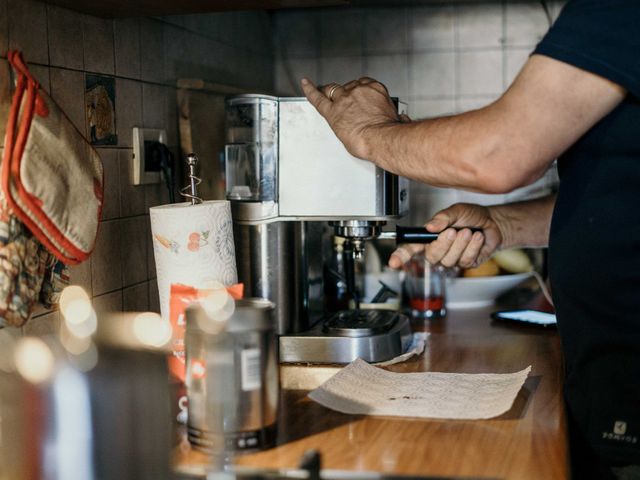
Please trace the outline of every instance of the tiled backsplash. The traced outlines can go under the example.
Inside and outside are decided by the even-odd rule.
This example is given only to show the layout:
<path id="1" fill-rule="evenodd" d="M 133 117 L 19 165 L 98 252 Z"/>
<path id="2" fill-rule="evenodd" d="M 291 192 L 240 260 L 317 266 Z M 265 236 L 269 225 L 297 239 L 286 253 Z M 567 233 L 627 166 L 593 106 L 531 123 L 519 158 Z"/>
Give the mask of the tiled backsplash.
<path id="1" fill-rule="evenodd" d="M 274 41 L 276 49 L 275 86 L 279 94 L 300 96 L 299 79 L 306 75 L 318 83 L 343 82 L 366 75 L 382 81 L 392 94 L 408 101 L 410 115 L 415 119 L 460 112 L 484 106 L 499 97 L 515 77 L 531 51 L 547 30 L 550 23 L 539 1 L 519 2 L 506 0 L 471 4 L 443 2 L 439 5 L 386 7 L 359 9 L 339 9 L 282 11 L 274 14 Z M 506 195 L 489 196 L 412 184 L 411 218 L 404 220 L 413 224 L 422 223 L 435 211 L 457 201 L 477 201 L 485 203 L 499 203 L 516 197 L 523 192 Z M 549 2 L 551 18 L 556 18 L 564 1 Z"/>
<path id="2" fill-rule="evenodd" d="M 109 20 L 81 14 L 33 0 L 0 0 L 0 69 L 8 69 L 5 53 L 8 48 L 22 50 L 31 70 L 82 132 L 86 132 L 85 103 L 85 74 L 99 74 L 115 78 L 117 145 L 98 148 L 105 167 L 105 205 L 96 248 L 90 260 L 72 269 L 72 282 L 84 287 L 91 295 L 97 310 L 159 310 L 148 216 L 149 207 L 169 201 L 163 185 L 131 186 L 129 180 L 133 126 L 167 129 L 169 147 L 176 151 L 178 144 L 176 82 L 177 78 L 201 78 L 211 82 L 271 92 L 273 85 L 273 62 L 269 16 L 261 12 L 246 12 L 135 19 Z M 58 320 L 57 312 L 40 312 L 24 329 L 31 332 L 46 333 L 54 328 Z M 0 95 L 7 95 L 7 86 L 0 85 Z M 0 126 L 0 138 L 4 141 L 4 126 Z"/>
<path id="3" fill-rule="evenodd" d="M 87 132 L 84 91 L 87 74 L 114 77 L 117 145 L 97 147 L 105 166 L 106 199 L 96 249 L 90 261 L 72 269 L 72 281 L 89 291 L 97 309 L 159 310 L 148 216 L 149 207 L 169 201 L 162 185 L 132 186 L 129 182 L 129 164 L 132 153 L 132 127 L 166 128 L 169 146 L 175 151 L 178 145 L 176 79 L 193 78 L 265 92 L 274 91 L 285 95 L 299 94 L 298 79 L 306 75 L 319 82 L 344 81 L 364 75 L 378 78 L 388 86 L 392 94 L 409 100 L 411 116 L 419 118 L 461 111 L 484 105 L 499 96 L 513 78 L 547 28 L 547 20 L 538 2 L 492 2 L 454 5 L 357 9 L 346 8 L 282 11 L 269 15 L 260 11 L 117 20 L 109 20 L 81 14 L 33 0 L 0 0 L 0 69 L 9 69 L 4 54 L 9 47 L 22 50 L 33 72 L 82 132 Z M 462 193 L 414 185 L 412 221 L 421 221 L 433 207 L 459 199 Z M 24 330 L 42 333 L 52 330 L 58 320 L 58 313 L 40 311 Z M 557 15 L 561 2 L 551 2 L 552 15 Z M 0 95 L 8 95 L 8 85 L 0 85 Z M 0 141 L 4 140 L 4 125 L 0 125 Z"/>

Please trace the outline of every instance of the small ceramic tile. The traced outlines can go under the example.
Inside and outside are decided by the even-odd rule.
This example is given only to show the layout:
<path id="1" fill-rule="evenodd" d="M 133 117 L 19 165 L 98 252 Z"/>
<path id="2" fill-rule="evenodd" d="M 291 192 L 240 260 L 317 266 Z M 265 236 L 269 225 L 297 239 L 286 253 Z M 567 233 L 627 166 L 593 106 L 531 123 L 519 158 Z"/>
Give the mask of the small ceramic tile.
<path id="1" fill-rule="evenodd" d="M 8 115 L 11 99 L 10 84 L 11 86 L 10 73 L 10 67 L 8 62 L 4 59 L 0 59 L 0 119 L 6 119 Z M 0 145 L 4 145 L 6 126 L 6 121 L 0 121 Z"/>
<path id="2" fill-rule="evenodd" d="M 448 95 L 452 96 L 455 92 L 455 54 L 452 52 L 421 52 L 410 55 L 410 95 L 413 97 L 430 97 Z"/>
<path id="3" fill-rule="evenodd" d="M 83 288 L 87 293 L 90 297 L 93 293 L 92 286 L 92 280 L 91 257 L 90 259 L 83 262 L 81 264 L 69 267 L 70 275 L 70 284 L 79 286 Z"/>
<path id="4" fill-rule="evenodd" d="M 364 29 L 363 15 L 361 10 L 345 9 L 334 9 L 322 12 L 317 15 L 320 23 L 320 43 L 321 47 L 320 52 L 322 57 L 332 57 L 336 56 L 343 57 L 347 55 L 362 55 L 363 51 Z"/>
<path id="5" fill-rule="evenodd" d="M 310 79 L 314 82 L 318 82 L 318 64 L 315 58 L 290 58 L 287 60 L 281 59 L 275 63 L 275 90 L 278 95 L 297 96 L 302 95 L 302 90 L 300 85 L 300 81 L 304 76 Z"/>
<path id="6" fill-rule="evenodd" d="M 187 73 L 185 70 L 185 66 L 189 59 L 185 57 L 185 52 L 190 52 L 194 46 L 189 42 L 190 36 L 196 37 L 181 29 L 166 23 L 162 25 L 163 31 L 163 49 L 164 71 L 163 82 L 174 85 L 178 78 L 187 78 Z"/>
<path id="7" fill-rule="evenodd" d="M 120 217 L 120 170 L 118 154 L 118 149 L 99 148 L 98 152 L 102 160 L 104 172 L 104 201 L 102 213 L 102 220 L 108 220 Z"/>
<path id="8" fill-rule="evenodd" d="M 249 49 L 257 53 L 270 53 L 272 46 L 269 15 L 263 11 L 252 10 L 254 11 L 239 11 L 233 12 L 233 39 L 232 44 L 237 47 Z"/>
<path id="9" fill-rule="evenodd" d="M 47 22 L 46 5 L 42 2 L 31 0 L 9 0 L 8 4 L 9 34 L 9 48 L 14 49 L 21 50 L 26 61 L 41 64 L 49 64 L 49 51 L 47 37 Z"/>
<path id="10" fill-rule="evenodd" d="M 540 3 L 515 3 L 507 2 L 506 7 L 506 42 L 507 46 L 521 46 L 533 48 L 542 38 L 549 28 L 549 21 Z"/>
<path id="11" fill-rule="evenodd" d="M 505 79 L 506 85 L 503 86 L 506 88 L 512 83 L 524 65 L 528 60 L 531 53 L 531 49 L 525 48 L 527 49 L 507 49 L 505 57 L 505 65 L 506 77 Z"/>
<path id="12" fill-rule="evenodd" d="M 145 186 L 141 185 L 135 186 L 131 184 L 131 175 L 132 153 L 131 149 L 119 150 L 119 163 L 120 167 L 119 171 L 120 183 L 120 213 L 122 217 L 126 217 L 147 214 L 145 207 Z"/>
<path id="13" fill-rule="evenodd" d="M 122 261 L 123 253 L 121 249 L 122 228 L 120 220 L 110 220 L 101 222 L 98 231 L 98 237 L 96 247 L 91 257 L 92 287 L 92 294 L 96 296 L 122 288 Z"/>
<path id="14" fill-rule="evenodd" d="M 319 32 L 318 15 L 312 11 L 306 10 L 295 11 L 279 10 L 274 15 L 274 36 L 276 40 L 276 46 L 287 58 L 296 57 L 317 57 L 319 53 Z"/>
<path id="15" fill-rule="evenodd" d="M 408 19 L 410 27 L 409 33 L 410 37 L 410 46 L 413 51 L 430 50 L 450 50 L 454 48 L 454 11 L 452 5 L 442 5 L 440 6 L 426 6 L 413 8 L 408 11 Z"/>
<path id="16" fill-rule="evenodd" d="M 458 54 L 459 68 L 458 85 L 457 94 L 462 95 L 489 95 L 498 94 L 503 91 L 503 87 L 502 74 L 503 76 L 502 64 L 503 60 L 502 51 L 498 50 L 496 51 L 478 51 L 462 52 Z"/>
<path id="17" fill-rule="evenodd" d="M 51 88 L 51 96 L 62 109 L 80 132 L 86 135 L 85 128 L 84 87 L 84 73 L 71 70 L 56 68 L 50 68 Z"/>
<path id="18" fill-rule="evenodd" d="M 8 18 L 8 0 L 0 0 L 0 54 L 5 55 L 8 49 L 9 42 L 8 33 L 8 27 L 9 23 Z"/>
<path id="19" fill-rule="evenodd" d="M 59 331 L 60 323 L 60 315 L 58 311 L 54 311 L 46 314 L 31 318 L 23 327 L 23 331 L 24 335 L 35 336 L 43 336 L 55 334 Z"/>
<path id="20" fill-rule="evenodd" d="M 164 77 L 163 35 L 163 29 L 161 24 L 156 20 L 144 18 L 140 20 L 140 54 L 141 76 L 142 80 L 156 82 L 161 82 Z"/>
<path id="21" fill-rule="evenodd" d="M 407 22 L 406 9 L 402 7 L 397 6 L 395 7 L 371 9 L 366 12 L 365 17 L 365 27 L 364 31 L 365 39 L 365 51 L 369 54 L 400 53 L 406 53 L 408 48 L 407 31 Z"/>
<path id="22" fill-rule="evenodd" d="M 52 5 L 47 5 L 48 28 L 48 32 L 50 52 L 50 61 L 51 65 L 73 69 L 82 70 L 84 66 L 83 47 L 82 15 L 75 12 Z"/>
<path id="23" fill-rule="evenodd" d="M 40 84 L 43 89 L 48 92 L 51 92 L 51 81 L 50 68 L 47 66 L 41 65 L 27 64 L 29 70 L 34 77 Z"/>
<path id="24" fill-rule="evenodd" d="M 99 320 L 102 318 L 108 316 L 110 313 L 123 312 L 123 298 L 122 289 L 95 297 L 92 300 L 92 304 Z"/>
<path id="25" fill-rule="evenodd" d="M 166 129 L 167 125 L 166 112 L 166 102 L 165 87 L 152 84 L 144 83 L 142 86 L 142 96 L 143 126 L 147 128 Z"/>
<path id="26" fill-rule="evenodd" d="M 90 72 L 114 75 L 115 72 L 114 55 L 114 40 L 113 21 L 84 14 L 82 18 L 84 51 L 84 62 L 85 70 Z"/>
<path id="27" fill-rule="evenodd" d="M 147 213 L 149 209 L 155 206 L 164 205 L 169 203 L 169 194 L 167 189 L 164 183 L 153 184 L 145 185 L 145 203 L 146 207 L 145 209 Z M 180 199 L 183 197 L 179 197 Z"/>
<path id="28" fill-rule="evenodd" d="M 142 92 L 141 83 L 135 81 L 116 78 L 115 84 L 117 93 L 116 110 L 116 129 L 118 137 L 118 145 L 122 147 L 132 147 L 132 131 L 133 127 L 142 127 Z"/>
<path id="29" fill-rule="evenodd" d="M 149 292 L 148 283 L 146 282 L 130 287 L 123 289 L 123 310 L 131 312 L 140 312 L 149 310 Z"/>
<path id="30" fill-rule="evenodd" d="M 456 5 L 455 10 L 455 26 L 457 47 L 466 48 L 495 47 L 501 46 L 503 42 L 503 15 L 501 3 L 492 3 L 484 2 L 480 4 L 468 4 Z"/>
<path id="31" fill-rule="evenodd" d="M 366 59 L 366 67 L 365 74 L 379 81 L 385 85 L 392 97 L 397 97 L 406 101 L 409 95 L 409 81 L 408 77 L 409 69 L 409 57 L 405 54 L 397 54 L 395 55 L 380 55 L 368 56 Z"/>
<path id="32" fill-rule="evenodd" d="M 140 20 L 137 18 L 128 18 L 114 20 L 115 71 L 117 76 L 139 79 L 141 74 L 141 53 L 140 30 Z"/>
<path id="33" fill-rule="evenodd" d="M 117 104 L 115 78 L 99 75 L 85 74 L 85 93 L 84 97 L 85 105 L 85 116 L 87 136 L 92 145 L 117 145 L 118 141 L 117 130 L 116 106 Z"/>
<path id="34" fill-rule="evenodd" d="M 179 144 L 178 137 L 178 115 L 177 94 L 177 90 L 172 87 L 165 87 L 164 89 L 166 113 L 166 123 L 165 127 L 167 132 L 167 141 L 169 146 L 176 146 Z"/>
<path id="35" fill-rule="evenodd" d="M 195 19 L 195 31 L 202 34 L 206 35 L 229 44 L 233 43 L 235 22 L 234 21 L 234 16 L 235 12 L 220 12 L 216 13 L 211 13 L 204 15 L 194 15 Z"/>
<path id="36" fill-rule="evenodd" d="M 149 296 L 149 311 L 160 313 L 160 308 L 159 293 L 158 289 L 157 280 L 153 279 L 148 282 Z"/>
<path id="37" fill-rule="evenodd" d="M 436 117 L 455 113 L 455 99 L 419 99 L 408 101 L 409 116 L 413 119 L 419 119 Z"/>
<path id="38" fill-rule="evenodd" d="M 357 56 L 353 57 L 333 57 L 321 58 L 319 61 L 319 84 L 327 84 L 332 82 L 345 83 L 351 80 L 358 79 L 364 75 L 364 71 L 362 57 Z"/>
<path id="39" fill-rule="evenodd" d="M 132 217 L 121 220 L 121 236 L 120 240 L 121 244 L 120 248 L 123 260 L 123 286 L 130 286 L 147 280 L 147 239 L 149 228 L 147 215 L 140 216 Z"/>

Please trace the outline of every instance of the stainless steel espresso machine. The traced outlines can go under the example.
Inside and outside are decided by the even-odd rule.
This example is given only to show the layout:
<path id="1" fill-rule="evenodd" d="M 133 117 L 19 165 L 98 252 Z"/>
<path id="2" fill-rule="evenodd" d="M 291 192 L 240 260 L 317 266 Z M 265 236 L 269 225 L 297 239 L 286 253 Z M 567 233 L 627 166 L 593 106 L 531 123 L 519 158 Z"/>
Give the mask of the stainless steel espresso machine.
<path id="1" fill-rule="evenodd" d="M 314 262 L 323 261 L 313 224 L 329 222 L 337 236 L 345 237 L 347 283 L 353 283 L 353 260 L 362 254 L 365 241 L 377 237 L 388 220 L 399 218 L 408 211 L 408 181 L 349 154 L 325 121 L 305 98 L 282 98 L 260 95 L 243 95 L 226 99 L 226 172 L 227 198 L 231 201 L 239 281 L 244 282 L 247 296 L 268 298 L 276 304 L 277 332 L 280 336 L 280 360 L 286 362 L 345 363 L 359 357 L 371 362 L 387 360 L 401 353 L 412 339 L 408 318 L 394 311 L 349 309 L 327 317 L 316 318 L 312 313 L 309 280 Z M 405 106 L 399 103 L 399 113 L 404 113 Z"/>

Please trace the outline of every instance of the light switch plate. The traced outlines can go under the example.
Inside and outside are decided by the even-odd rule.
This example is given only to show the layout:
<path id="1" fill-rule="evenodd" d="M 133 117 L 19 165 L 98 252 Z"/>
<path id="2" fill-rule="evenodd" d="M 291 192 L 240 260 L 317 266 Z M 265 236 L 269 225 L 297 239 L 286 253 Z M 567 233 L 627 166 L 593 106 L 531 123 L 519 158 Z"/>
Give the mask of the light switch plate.
<path id="1" fill-rule="evenodd" d="M 165 130 L 157 129 L 152 129 L 133 127 L 133 157 L 131 162 L 130 181 L 132 185 L 152 184 L 161 182 L 161 172 L 157 171 L 151 171 L 145 168 L 145 142 L 158 142 L 166 145 L 167 140 L 167 135 Z"/>

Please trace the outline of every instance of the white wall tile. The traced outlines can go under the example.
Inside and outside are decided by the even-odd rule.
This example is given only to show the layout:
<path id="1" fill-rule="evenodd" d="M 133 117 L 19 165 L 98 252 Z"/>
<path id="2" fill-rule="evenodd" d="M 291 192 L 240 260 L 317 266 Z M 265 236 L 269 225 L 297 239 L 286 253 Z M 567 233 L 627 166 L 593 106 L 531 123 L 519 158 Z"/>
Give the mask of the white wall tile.
<path id="1" fill-rule="evenodd" d="M 507 46 L 517 46 L 534 47 L 542 38 L 549 28 L 548 20 L 542 7 L 539 2 L 523 3 L 515 3 L 507 2 L 506 7 L 506 42 Z"/>
<path id="2" fill-rule="evenodd" d="M 319 57 L 319 34 L 318 15 L 309 10 L 302 10 L 300 11 L 283 11 L 273 15 L 274 21 L 274 36 L 276 48 L 288 57 L 308 56 Z"/>
<path id="3" fill-rule="evenodd" d="M 49 60 L 49 53 L 47 31 L 46 6 L 44 3 L 33 0 L 9 0 L 8 6 L 9 32 L 9 48 L 14 49 L 21 50 L 26 61 L 43 64 L 48 64 Z"/>
<path id="4" fill-rule="evenodd" d="M 365 54 L 405 53 L 409 49 L 406 9 L 400 6 L 395 7 L 371 9 L 365 13 L 365 27 L 364 31 L 365 43 Z"/>
<path id="5" fill-rule="evenodd" d="M 266 12 L 257 10 L 251 11 L 237 11 L 233 12 L 233 29 L 232 44 L 236 47 L 248 49 L 256 53 L 268 54 L 272 53 L 272 38 L 270 28 L 270 21 L 269 16 Z"/>
<path id="6" fill-rule="evenodd" d="M 287 60 L 281 59 L 275 62 L 275 74 L 274 85 L 276 93 L 280 95 L 302 95 L 302 91 L 300 85 L 300 80 L 304 77 L 310 78 L 313 82 L 319 82 L 318 73 L 318 61 L 314 58 L 290 58 Z"/>
<path id="7" fill-rule="evenodd" d="M 58 311 L 54 311 L 49 313 L 32 318 L 23 326 L 23 334 L 31 336 L 44 336 L 58 333 L 60 326 L 60 316 Z"/>
<path id="8" fill-rule="evenodd" d="M 501 3 L 482 3 L 471 5 L 456 5 L 455 10 L 455 25 L 457 46 L 463 48 L 498 47 L 502 45 L 503 37 L 503 24 L 502 20 L 503 16 Z"/>
<path id="9" fill-rule="evenodd" d="M 455 91 L 455 54 L 452 52 L 424 52 L 420 53 L 413 53 L 410 57 L 410 95 L 413 97 L 430 97 L 454 95 Z"/>
<path id="10" fill-rule="evenodd" d="M 80 70 L 84 68 L 83 47 L 82 16 L 76 12 L 52 5 L 47 5 L 48 30 L 51 65 Z"/>
<path id="11" fill-rule="evenodd" d="M 110 220 L 101 222 L 98 232 L 98 237 L 95 249 L 91 257 L 92 287 L 92 294 L 96 296 L 122 288 L 122 254 L 121 247 L 122 229 L 120 220 Z"/>
<path id="12" fill-rule="evenodd" d="M 147 128 L 166 129 L 167 123 L 166 115 L 167 113 L 166 104 L 165 87 L 153 84 L 142 83 L 142 96 L 143 126 Z"/>
<path id="13" fill-rule="evenodd" d="M 167 140 L 169 146 L 174 147 L 179 144 L 178 139 L 179 132 L 178 131 L 178 116 L 177 93 L 175 88 L 171 87 L 164 87 L 166 113 L 165 116 L 166 120 Z"/>
<path id="14" fill-rule="evenodd" d="M 29 70 L 34 77 L 47 92 L 51 92 L 51 83 L 50 68 L 45 65 L 41 65 L 27 64 Z"/>
<path id="15" fill-rule="evenodd" d="M 434 99 L 420 100 L 416 99 L 409 101 L 409 114 L 411 118 L 415 120 L 453 114 L 456 110 L 455 100 L 452 98 L 450 99 Z"/>
<path id="16" fill-rule="evenodd" d="M 92 280 L 91 257 L 87 260 L 78 265 L 69 267 L 70 273 L 70 284 L 80 286 L 91 296 L 93 293 Z"/>
<path id="17" fill-rule="evenodd" d="M 143 81 L 161 82 L 164 78 L 163 34 L 162 26 L 158 21 L 151 19 L 140 19 L 140 51 L 141 77 Z"/>
<path id="18" fill-rule="evenodd" d="M 116 78 L 115 87 L 115 92 L 116 126 L 118 138 L 118 145 L 124 147 L 132 147 L 132 131 L 133 127 L 142 127 L 142 92 L 141 83 L 135 81 Z"/>
<path id="19" fill-rule="evenodd" d="M 531 50 L 527 48 L 525 49 L 507 49 L 505 56 L 505 73 L 506 71 L 505 79 L 506 83 L 505 88 L 511 84 L 529 58 Z"/>
<path id="20" fill-rule="evenodd" d="M 114 20 L 115 69 L 116 75 L 130 78 L 139 79 L 141 75 L 141 61 L 140 20 L 137 18 L 128 18 Z"/>
<path id="21" fill-rule="evenodd" d="M 109 314 L 110 313 L 123 311 L 123 299 L 122 290 L 118 290 L 113 292 L 101 295 L 93 298 L 92 303 L 98 317 L 98 319 Z"/>
<path id="22" fill-rule="evenodd" d="M 113 75 L 115 71 L 114 54 L 114 40 L 113 21 L 87 15 L 83 15 L 82 19 L 83 33 L 83 40 L 84 64 L 86 71 Z"/>
<path id="23" fill-rule="evenodd" d="M 84 74 L 81 72 L 71 70 L 56 68 L 50 68 L 51 88 L 51 96 L 62 109 L 81 133 L 86 136 L 86 125 L 85 116 L 84 93 L 85 89 Z"/>
<path id="24" fill-rule="evenodd" d="M 412 50 L 416 51 L 428 49 L 443 50 L 450 50 L 454 48 L 454 13 L 453 6 L 449 5 L 442 5 L 440 6 L 430 6 L 416 7 L 408 10 L 408 17 L 410 44 Z"/>
<path id="25" fill-rule="evenodd" d="M 364 25 L 364 16 L 360 10 L 346 9 L 334 9 L 336 10 L 324 11 L 318 14 L 320 25 L 320 43 L 321 47 L 320 52 L 322 57 L 338 56 L 343 57 L 347 55 L 362 55 L 363 51 Z"/>
<path id="26" fill-rule="evenodd" d="M 108 220 L 120 217 L 120 170 L 118 154 L 118 150 L 111 148 L 99 148 L 98 152 L 102 160 L 104 172 L 104 201 L 102 215 L 102 220 Z"/>
<path id="27" fill-rule="evenodd" d="M 327 84 L 332 82 L 343 83 L 362 77 L 364 73 L 363 64 L 363 59 L 360 55 L 353 57 L 333 57 L 321 58 L 319 61 L 319 83 L 323 84 Z"/>
<path id="28" fill-rule="evenodd" d="M 394 55 L 374 55 L 366 57 L 366 65 L 365 74 L 383 83 L 387 88 L 391 96 L 400 98 L 406 101 L 409 96 L 409 56 L 405 54 L 396 54 Z"/>
<path id="29" fill-rule="evenodd" d="M 148 218 L 145 214 L 140 216 L 132 217 L 121 220 L 121 241 L 120 246 L 123 262 L 123 267 L 122 271 L 123 275 L 122 284 L 125 287 L 140 283 L 147 280 L 147 237 L 149 229 Z"/>
<path id="30" fill-rule="evenodd" d="M 122 218 L 131 216 L 142 215 L 146 213 L 145 204 L 145 185 L 140 185 L 136 186 L 131 184 L 131 177 L 132 149 L 119 150 L 119 162 L 120 168 L 119 172 L 120 182 L 120 209 Z"/>
<path id="31" fill-rule="evenodd" d="M 0 0 L 0 51 L 4 56 L 7 51 L 9 45 L 9 41 L 8 34 L 9 36 L 8 27 L 9 23 L 8 18 L 8 0 Z"/>
<path id="32" fill-rule="evenodd" d="M 126 311 L 136 312 L 147 311 L 149 310 L 148 286 L 147 282 L 143 282 L 143 283 L 123 289 L 123 310 Z"/>
<path id="33" fill-rule="evenodd" d="M 502 70 L 502 65 L 503 59 L 501 51 L 474 51 L 470 52 L 462 52 L 458 54 L 459 68 L 458 86 L 457 93 L 461 95 L 489 95 L 498 94 L 503 91 Z"/>

